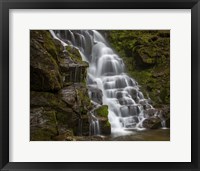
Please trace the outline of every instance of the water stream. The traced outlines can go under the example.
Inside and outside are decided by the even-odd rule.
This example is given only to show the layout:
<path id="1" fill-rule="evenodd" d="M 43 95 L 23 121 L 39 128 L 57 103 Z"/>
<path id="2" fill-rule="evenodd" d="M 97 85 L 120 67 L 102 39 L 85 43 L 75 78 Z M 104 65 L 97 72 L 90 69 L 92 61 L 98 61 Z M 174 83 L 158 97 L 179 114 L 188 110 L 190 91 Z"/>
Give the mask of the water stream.
<path id="1" fill-rule="evenodd" d="M 142 92 L 141 92 L 138 84 L 134 78 L 129 77 L 125 70 L 124 62 L 115 51 L 111 48 L 106 40 L 98 31 L 94 30 L 63 30 L 59 31 L 57 30 L 52 31 L 50 31 L 54 38 L 60 40 L 63 46 L 73 46 L 78 49 L 81 55 L 83 60 L 88 62 L 89 64 L 87 79 L 87 85 L 94 87 L 101 90 L 103 95 L 103 104 L 108 105 L 109 109 L 109 121 L 111 124 L 112 131 L 111 129 L 112 134 L 124 133 L 126 129 L 142 129 L 142 122 L 148 116 L 145 116 L 144 110 L 153 108 L 144 97 Z M 99 123 L 97 118 L 91 111 L 91 127 L 93 134 L 100 134 Z"/>

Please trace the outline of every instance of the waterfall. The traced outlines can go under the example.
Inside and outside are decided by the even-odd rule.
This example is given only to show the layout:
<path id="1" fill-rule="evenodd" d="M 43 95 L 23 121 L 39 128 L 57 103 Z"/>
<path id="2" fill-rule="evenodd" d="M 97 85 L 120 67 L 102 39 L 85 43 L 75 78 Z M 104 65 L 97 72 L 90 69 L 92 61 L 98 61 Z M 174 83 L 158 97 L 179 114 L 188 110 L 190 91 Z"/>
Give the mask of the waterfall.
<path id="1" fill-rule="evenodd" d="M 137 81 L 130 77 L 125 72 L 125 68 L 123 60 L 113 51 L 109 44 L 106 40 L 98 31 L 94 30 L 84 30 L 80 31 L 76 30 L 69 30 L 65 31 L 65 35 L 69 35 L 67 41 L 60 33 L 56 30 L 51 33 L 56 39 L 60 39 L 61 43 L 64 45 L 68 44 L 75 47 L 79 49 L 81 55 L 83 60 L 88 62 L 89 64 L 87 80 L 87 85 L 95 87 L 101 90 L 103 95 L 103 104 L 108 105 L 109 113 L 109 121 L 111 125 L 111 130 L 112 134 L 118 133 L 127 129 L 137 129 L 142 128 L 142 123 L 146 117 L 144 111 L 144 110 L 149 109 L 153 109 L 153 107 L 148 103 L 148 99 L 145 99 L 142 92 L 140 90 Z M 99 123 L 97 117 L 95 117 L 94 113 L 90 112 L 91 123 L 91 127 L 90 129 L 93 134 L 100 134 Z"/>

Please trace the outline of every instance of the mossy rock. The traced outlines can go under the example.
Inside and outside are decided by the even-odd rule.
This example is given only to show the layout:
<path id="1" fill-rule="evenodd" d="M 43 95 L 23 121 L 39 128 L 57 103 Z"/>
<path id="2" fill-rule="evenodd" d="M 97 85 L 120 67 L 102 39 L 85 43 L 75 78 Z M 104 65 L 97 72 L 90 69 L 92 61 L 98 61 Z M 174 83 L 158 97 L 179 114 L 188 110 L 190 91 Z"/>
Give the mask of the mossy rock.
<path id="1" fill-rule="evenodd" d="M 93 106 L 89 97 L 88 92 L 88 91 L 85 84 L 84 83 L 80 84 L 83 86 L 79 87 L 76 87 L 77 96 L 78 100 L 80 100 L 82 108 L 82 113 L 86 113 L 85 114 L 89 111 L 88 110 L 92 109 Z"/>
<path id="2" fill-rule="evenodd" d="M 108 106 L 107 105 L 103 105 L 99 107 L 95 110 L 95 114 L 98 116 L 107 118 L 108 116 Z"/>
<path id="3" fill-rule="evenodd" d="M 43 92 L 35 92 L 31 91 L 31 99 L 30 104 L 31 102 L 31 108 L 37 107 L 41 107 L 50 108 L 50 110 L 55 111 L 56 115 L 57 127 L 59 133 L 61 133 L 65 132 L 66 129 L 73 128 L 76 124 L 78 115 L 77 117 L 77 115 L 70 106 L 67 105 L 59 96 L 54 94 L 55 93 Z"/>
<path id="4" fill-rule="evenodd" d="M 63 84 L 62 79 L 57 62 L 57 51 L 52 38 L 50 37 L 50 33 L 47 31 L 31 31 L 30 44 L 30 84 L 31 90 L 38 91 L 57 91 L 62 88 Z"/>
<path id="5" fill-rule="evenodd" d="M 51 108 L 45 108 L 41 107 L 39 108 L 31 108 L 31 112 L 30 116 L 31 120 L 30 129 L 30 140 L 33 141 L 47 141 L 52 139 L 52 137 L 58 134 L 57 123 L 56 117 L 56 113 L 55 111 L 50 109 Z"/>
<path id="6" fill-rule="evenodd" d="M 76 48 L 72 46 L 66 46 L 65 49 L 66 47 L 67 56 L 70 57 L 71 61 L 72 59 L 74 63 L 81 64 L 87 64 L 88 66 L 87 62 L 83 61 L 82 62 L 82 58 L 79 50 Z"/>
<path id="7" fill-rule="evenodd" d="M 30 103 L 31 107 L 36 107 L 40 106 L 45 107 L 50 107 L 61 111 L 65 111 L 65 110 L 69 109 L 66 103 L 55 94 L 54 93 L 46 92 L 41 92 L 31 91 L 30 96 Z"/>
<path id="8" fill-rule="evenodd" d="M 55 45 L 51 35 L 49 31 L 47 30 L 31 30 L 30 33 L 30 39 L 33 40 L 38 41 L 36 42 L 40 43 L 44 50 L 45 48 L 51 55 L 52 56 L 56 59 L 57 59 L 58 52 L 56 51 L 58 50 Z"/>
<path id="9" fill-rule="evenodd" d="M 107 119 L 105 118 L 100 118 L 99 120 L 100 126 L 100 130 L 102 135 L 110 135 L 111 133 L 111 125 L 108 120 L 108 117 Z"/>
<path id="10" fill-rule="evenodd" d="M 107 105 L 103 105 L 101 106 L 96 109 L 95 110 L 94 112 L 97 117 L 99 121 L 101 134 L 104 135 L 110 135 L 111 133 L 111 126 L 108 119 L 108 107 Z"/>

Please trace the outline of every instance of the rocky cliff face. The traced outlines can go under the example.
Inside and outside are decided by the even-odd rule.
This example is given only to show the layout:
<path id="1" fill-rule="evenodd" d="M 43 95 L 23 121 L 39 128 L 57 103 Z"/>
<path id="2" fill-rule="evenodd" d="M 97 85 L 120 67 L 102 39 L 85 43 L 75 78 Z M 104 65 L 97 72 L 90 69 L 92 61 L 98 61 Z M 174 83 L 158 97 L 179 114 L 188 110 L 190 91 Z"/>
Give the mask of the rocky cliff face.
<path id="1" fill-rule="evenodd" d="M 114 30 L 112 31 L 103 31 L 103 33 L 107 38 L 111 44 L 111 45 L 120 55 L 125 63 L 126 68 L 129 75 L 137 80 L 144 95 L 149 101 L 158 111 L 166 120 L 166 123 L 169 128 L 170 108 L 170 34 L 169 30 L 149 30 L 132 30 L 134 31 L 126 30 Z M 160 127 L 160 120 L 146 120 L 143 126 L 149 128 Z"/>
<path id="2" fill-rule="evenodd" d="M 86 77 L 88 64 L 82 61 L 80 53 L 76 48 L 69 46 L 63 47 L 59 41 L 53 39 L 49 31 L 30 31 L 30 107 L 30 130 L 31 136 L 30 140 L 34 141 L 57 140 L 84 140 L 79 136 L 88 136 L 90 133 L 90 120 L 88 112 L 92 110 L 94 106 L 93 106 L 88 95 L 88 90 L 86 86 Z M 105 124 L 107 124 L 108 117 Z M 109 132 L 110 126 L 107 132 Z"/>

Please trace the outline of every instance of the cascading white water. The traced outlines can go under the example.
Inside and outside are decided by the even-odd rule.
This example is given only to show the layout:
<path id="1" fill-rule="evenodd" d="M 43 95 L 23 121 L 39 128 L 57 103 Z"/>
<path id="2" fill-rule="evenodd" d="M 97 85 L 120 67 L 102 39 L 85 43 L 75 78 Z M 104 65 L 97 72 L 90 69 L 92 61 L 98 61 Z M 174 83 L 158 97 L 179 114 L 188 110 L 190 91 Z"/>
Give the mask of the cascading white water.
<path id="1" fill-rule="evenodd" d="M 109 109 L 109 120 L 112 129 L 112 133 L 122 132 L 126 129 L 140 128 L 142 127 L 142 123 L 145 118 L 144 109 L 144 103 L 146 108 L 153 108 L 144 97 L 142 93 L 139 89 L 138 83 L 134 79 L 130 77 L 125 73 L 123 60 L 109 47 L 108 43 L 102 35 L 98 31 L 94 30 L 84 30 L 80 31 L 76 30 L 69 30 L 67 31 L 63 31 L 63 35 L 58 31 L 54 31 L 53 36 L 56 36 L 56 39 L 61 39 L 61 42 L 66 42 L 79 49 L 83 60 L 89 62 L 88 75 L 88 86 L 92 86 L 97 88 L 101 90 L 103 94 L 103 104 L 108 105 Z M 99 123 L 97 118 L 91 113 L 92 122 L 94 130 L 94 134 L 100 134 Z"/>

